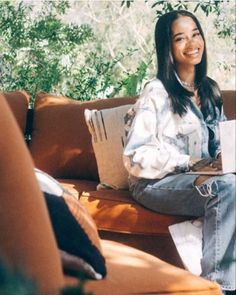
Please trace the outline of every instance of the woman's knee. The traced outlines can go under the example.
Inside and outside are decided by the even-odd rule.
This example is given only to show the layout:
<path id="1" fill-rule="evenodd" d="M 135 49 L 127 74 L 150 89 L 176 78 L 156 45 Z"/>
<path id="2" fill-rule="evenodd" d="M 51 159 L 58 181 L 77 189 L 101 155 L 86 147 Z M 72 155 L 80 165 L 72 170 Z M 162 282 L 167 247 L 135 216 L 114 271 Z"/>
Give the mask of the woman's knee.
<path id="1" fill-rule="evenodd" d="M 236 175 L 234 174 L 227 174 L 220 176 L 217 180 L 217 182 L 220 187 L 220 188 L 225 189 L 232 193 L 232 195 L 235 199 L 236 180 Z"/>
<path id="2" fill-rule="evenodd" d="M 222 176 L 218 179 L 217 183 L 219 187 L 218 190 L 220 191 L 224 191 L 224 194 L 222 194 L 222 198 L 224 195 L 225 197 L 228 201 L 228 203 L 232 203 L 232 207 L 233 205 L 235 210 L 236 194 L 236 175 L 234 174 L 226 174 Z"/>
<path id="3" fill-rule="evenodd" d="M 207 176 L 204 181 L 200 181 L 200 183 L 196 181 L 195 186 L 201 195 L 205 197 L 212 197 L 216 196 L 220 194 L 223 196 L 221 197 L 225 196 L 235 202 L 235 193 L 236 187 L 235 189 L 236 181 L 236 175 L 232 174 L 225 174 L 225 175 L 212 177 Z"/>

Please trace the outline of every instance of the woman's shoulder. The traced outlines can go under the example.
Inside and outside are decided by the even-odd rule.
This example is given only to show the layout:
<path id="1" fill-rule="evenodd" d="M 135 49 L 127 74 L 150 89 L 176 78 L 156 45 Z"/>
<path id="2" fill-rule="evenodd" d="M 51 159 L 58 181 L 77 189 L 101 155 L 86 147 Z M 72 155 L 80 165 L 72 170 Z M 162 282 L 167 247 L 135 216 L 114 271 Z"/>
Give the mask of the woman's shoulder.
<path id="1" fill-rule="evenodd" d="M 153 78 L 153 79 L 148 81 L 148 82 L 145 83 L 144 87 L 144 91 L 151 92 L 165 92 L 167 95 L 167 93 L 163 84 L 161 80 L 157 78 Z"/>
<path id="2" fill-rule="evenodd" d="M 167 101 L 168 97 L 168 94 L 162 82 L 158 78 L 154 78 L 146 83 L 140 96 L 140 104 L 143 105 L 151 104 L 160 106 Z"/>
<path id="3" fill-rule="evenodd" d="M 136 102 L 127 113 L 125 117 L 125 129 L 128 134 L 134 118 L 140 110 L 142 111 L 144 110 L 153 113 L 159 112 L 163 110 L 163 107 L 168 106 L 165 108 L 167 111 L 169 104 L 168 99 L 168 95 L 163 84 L 159 79 L 155 78 L 145 83 L 143 90 L 139 97 L 139 98 Z"/>

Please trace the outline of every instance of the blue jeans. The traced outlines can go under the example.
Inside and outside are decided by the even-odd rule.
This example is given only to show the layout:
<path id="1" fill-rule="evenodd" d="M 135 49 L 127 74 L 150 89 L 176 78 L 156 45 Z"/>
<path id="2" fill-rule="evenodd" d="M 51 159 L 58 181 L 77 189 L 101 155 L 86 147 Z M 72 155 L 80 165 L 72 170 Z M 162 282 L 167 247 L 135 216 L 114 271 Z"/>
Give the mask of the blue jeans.
<path id="1" fill-rule="evenodd" d="M 235 222 L 236 214 L 235 210 L 236 204 L 235 186 L 236 180 L 236 175 L 232 174 L 228 174 L 221 176 L 214 176 L 207 179 L 204 183 L 199 186 L 194 185 L 197 175 L 178 174 L 165 177 L 166 178 L 159 180 L 153 180 L 141 179 L 133 186 L 132 191 L 133 198 L 138 202 L 147 208 L 163 214 L 180 215 L 198 217 L 204 217 L 203 232 L 203 255 L 201 263 L 202 267 L 202 276 L 212 281 L 218 282 L 221 286 L 223 290 L 235 290 L 236 261 Z"/>

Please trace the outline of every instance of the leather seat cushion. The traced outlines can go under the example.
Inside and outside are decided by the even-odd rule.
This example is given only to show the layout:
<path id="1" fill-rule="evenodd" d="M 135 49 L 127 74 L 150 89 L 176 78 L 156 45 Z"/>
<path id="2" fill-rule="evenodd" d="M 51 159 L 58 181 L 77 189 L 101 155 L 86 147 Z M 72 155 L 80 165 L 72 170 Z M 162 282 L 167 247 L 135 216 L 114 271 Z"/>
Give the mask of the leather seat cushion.
<path id="1" fill-rule="evenodd" d="M 186 217 L 180 216 L 175 216 L 159 214 L 143 207 L 133 200 L 129 190 L 109 190 L 95 191 L 97 182 L 90 181 L 72 180 L 58 180 L 72 192 L 77 195 L 88 210 L 90 214 L 93 218 L 99 230 L 109 230 L 115 232 L 143 234 L 148 234 L 169 235 L 168 228 L 169 225 L 186 220 Z"/>
<path id="2" fill-rule="evenodd" d="M 102 246 L 107 265 L 108 275 L 104 280 L 96 281 L 89 280 L 85 285 L 85 290 L 91 292 L 95 295 L 114 294 L 173 294 L 177 295 L 195 294 L 208 295 L 212 294 L 216 295 L 220 295 L 221 293 L 219 286 L 215 283 L 206 280 L 200 277 L 195 276 L 184 270 L 175 267 L 147 253 L 119 243 L 106 240 L 102 240 Z M 77 280 L 66 277 L 66 283 L 75 284 Z"/>

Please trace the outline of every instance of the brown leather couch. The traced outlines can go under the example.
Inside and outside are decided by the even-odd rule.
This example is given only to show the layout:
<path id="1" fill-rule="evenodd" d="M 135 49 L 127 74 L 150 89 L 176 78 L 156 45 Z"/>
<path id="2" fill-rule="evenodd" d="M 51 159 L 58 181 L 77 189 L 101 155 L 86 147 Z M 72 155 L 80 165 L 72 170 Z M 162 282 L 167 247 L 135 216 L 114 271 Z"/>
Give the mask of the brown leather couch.
<path id="1" fill-rule="evenodd" d="M 14 114 L 20 129 L 25 135 L 30 153 L 23 146 L 22 159 L 26 157 L 28 161 L 17 164 L 17 157 L 10 163 L 20 166 L 12 174 L 17 180 L 17 172 L 20 177 L 21 182 L 17 181 L 17 194 L 20 206 L 24 206 L 22 199 L 18 197 L 26 191 L 25 187 L 21 183 L 28 184 L 25 173 L 21 174 L 21 167 L 29 166 L 28 176 L 33 180 L 32 164 L 27 163 L 33 160 L 34 165 L 58 179 L 61 183 L 73 192 L 87 208 L 94 219 L 102 239 L 102 244 L 107 263 L 108 273 L 107 278 L 101 281 L 89 281 L 86 285 L 86 290 L 92 290 L 94 294 L 175 294 L 220 294 L 220 290 L 218 285 L 195 276 L 180 268 L 182 265 L 168 231 L 168 226 L 186 219 L 186 217 L 161 215 L 153 212 L 142 207 L 133 201 L 128 190 L 109 190 L 97 191 L 96 187 L 99 182 L 97 166 L 91 142 L 91 138 L 84 120 L 84 109 L 98 109 L 111 108 L 120 105 L 134 103 L 136 98 L 120 98 L 83 102 L 76 101 L 44 93 L 38 93 L 33 110 L 28 110 L 29 98 L 25 92 L 3 93 Z M 50 266 L 43 276 L 42 271 L 45 266 L 41 260 L 42 267 L 35 276 L 38 280 L 42 290 L 50 290 L 61 284 L 60 271 L 52 283 L 48 285 L 49 268 L 59 268 L 54 248 Z M 223 91 L 225 112 L 229 119 L 235 118 L 235 91 Z M 29 247 L 24 250 L 24 239 L 21 239 L 18 252 L 32 258 L 27 262 L 34 271 L 36 261 L 33 257 L 37 254 Z M 13 241 L 12 233 L 5 239 L 0 239 L 0 245 L 5 243 L 7 248 Z M 55 243 L 50 229 L 43 234 L 47 238 L 51 239 L 51 244 Z M 48 228 L 48 219 L 43 208 L 45 223 L 41 226 Z M 75 283 L 74 279 L 66 277 L 66 283 Z M 12 223 L 9 229 L 11 233 L 17 230 Z M 14 125 L 13 131 L 20 132 L 14 127 L 15 122 L 7 121 Z M 9 256 L 16 250 L 10 247 Z M 30 244 L 34 243 L 32 238 L 27 237 L 25 240 L 30 239 Z M 41 193 L 34 187 L 36 196 Z M 5 109 L 4 98 L 0 97 Z M 0 185 L 4 185 L 2 178 Z M 15 150 L 10 142 L 11 149 Z M 32 212 L 37 212 L 36 207 Z M 10 140 L 8 135 L 6 142 Z M 14 239 L 18 240 L 17 234 Z M 24 144 L 20 141 L 20 146 Z M 39 241 L 38 236 L 35 241 Z"/>
<path id="2" fill-rule="evenodd" d="M 29 148 L 35 163 L 36 167 L 59 179 L 61 183 L 72 190 L 86 206 L 93 217 L 99 230 L 101 237 L 121 242 L 139 249 L 154 255 L 170 263 L 181 267 L 182 265 L 171 238 L 168 229 L 169 225 L 186 220 L 186 217 L 161 215 L 146 209 L 135 202 L 130 195 L 129 190 L 108 190 L 97 191 L 96 187 L 99 182 L 98 170 L 89 132 L 84 119 L 84 109 L 99 109 L 112 108 L 120 105 L 134 103 L 136 98 L 118 98 L 101 100 L 86 102 L 80 102 L 43 93 L 39 93 L 36 98 L 35 105 L 34 114 L 31 127 L 31 140 Z M 225 110 L 229 119 L 235 117 L 235 92 L 231 91 L 223 91 L 225 106 Z"/>

